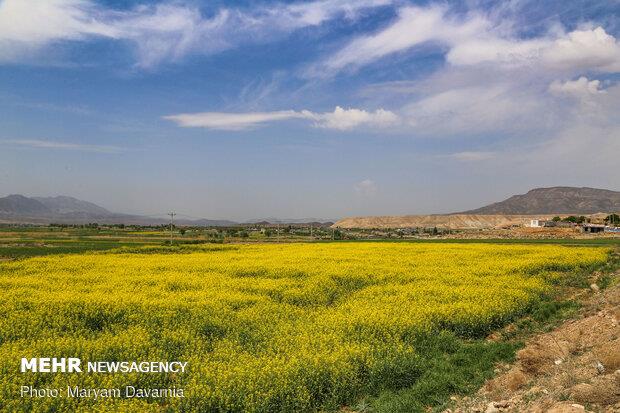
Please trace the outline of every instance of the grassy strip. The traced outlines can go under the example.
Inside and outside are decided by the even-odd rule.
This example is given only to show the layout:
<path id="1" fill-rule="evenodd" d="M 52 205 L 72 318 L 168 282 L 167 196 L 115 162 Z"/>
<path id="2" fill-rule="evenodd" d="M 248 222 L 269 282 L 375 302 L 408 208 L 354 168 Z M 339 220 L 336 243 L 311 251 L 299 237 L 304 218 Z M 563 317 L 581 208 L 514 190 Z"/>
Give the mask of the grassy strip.
<path id="1" fill-rule="evenodd" d="M 420 369 L 422 373 L 411 387 L 394 390 L 383 390 L 377 397 L 364 400 L 354 408 L 359 412 L 400 413 L 426 412 L 434 406 L 443 406 L 451 395 L 472 393 L 477 390 L 484 381 L 492 376 L 494 367 L 498 362 L 510 362 L 514 360 L 514 356 L 520 345 L 515 342 L 489 342 L 482 340 L 466 341 L 449 332 L 444 332 L 440 334 L 420 339 L 417 345 L 421 356 Z"/>
<path id="2" fill-rule="evenodd" d="M 480 339 L 468 340 L 449 332 L 443 332 L 437 335 L 419 339 L 416 346 L 421 357 L 421 366 L 415 371 L 422 372 L 409 387 L 385 389 L 377 395 L 363 399 L 353 410 L 363 413 L 394 413 L 439 412 L 449 407 L 450 396 L 474 394 L 493 374 L 495 366 L 499 363 L 509 363 L 514 361 L 517 350 L 523 347 L 524 340 L 538 333 L 551 330 L 565 320 L 576 315 L 581 306 L 577 300 L 565 298 L 567 290 L 578 288 L 589 288 L 591 276 L 595 271 L 599 271 L 598 284 L 600 288 L 605 288 L 618 280 L 613 275 L 620 267 L 620 251 L 611 252 L 608 261 L 601 266 L 584 268 L 570 272 L 555 281 L 556 293 L 545 296 L 531 308 L 526 315 L 498 333 L 495 340 Z"/>
<path id="3" fill-rule="evenodd" d="M 76 242 L 72 243 L 47 245 L 43 246 L 39 245 L 0 246 L 0 257 L 13 258 L 26 258 L 30 257 L 51 255 L 58 254 L 77 254 L 92 251 L 97 251 L 108 250 L 118 248 L 125 246 L 148 245 L 152 243 L 142 243 L 96 242 Z"/>

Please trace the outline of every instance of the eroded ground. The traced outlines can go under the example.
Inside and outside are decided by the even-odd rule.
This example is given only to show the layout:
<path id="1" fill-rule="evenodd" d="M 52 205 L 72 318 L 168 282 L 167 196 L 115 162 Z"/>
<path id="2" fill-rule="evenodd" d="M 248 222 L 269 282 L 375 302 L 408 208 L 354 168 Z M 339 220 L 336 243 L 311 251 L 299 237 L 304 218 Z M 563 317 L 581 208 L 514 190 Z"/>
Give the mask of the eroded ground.
<path id="1" fill-rule="evenodd" d="M 576 297 L 584 302 L 584 308 L 579 318 L 568 321 L 553 331 L 533 337 L 517 355 L 517 362 L 511 366 L 501 366 L 497 369 L 498 375 L 486 383 L 474 397 L 453 398 L 453 406 L 445 412 L 484 412 L 488 413 L 507 412 L 546 412 L 550 413 L 587 412 L 620 412 L 620 285 L 618 281 L 620 274 L 617 270 L 615 274 L 615 284 L 601 292 L 598 287 L 600 274 L 595 273 L 592 280 L 592 286 L 588 297 Z"/>

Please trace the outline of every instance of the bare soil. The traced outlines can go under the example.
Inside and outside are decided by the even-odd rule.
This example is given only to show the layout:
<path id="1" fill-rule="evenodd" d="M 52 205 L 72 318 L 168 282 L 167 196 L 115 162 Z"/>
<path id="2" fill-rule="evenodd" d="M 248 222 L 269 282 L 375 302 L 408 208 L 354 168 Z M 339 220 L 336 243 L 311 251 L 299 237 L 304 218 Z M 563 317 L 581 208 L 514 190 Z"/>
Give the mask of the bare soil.
<path id="1" fill-rule="evenodd" d="M 485 215 L 463 214 L 454 214 L 450 215 L 419 215 L 397 216 L 380 216 L 358 217 L 346 218 L 338 221 L 332 226 L 342 228 L 400 228 L 423 227 L 429 228 L 434 227 L 440 228 L 483 229 L 514 226 L 529 224 L 531 219 L 551 219 L 553 215 Z"/>
<path id="2" fill-rule="evenodd" d="M 591 288 L 587 295 L 574 297 L 584 304 L 578 318 L 567 321 L 552 331 L 532 337 L 517 354 L 516 362 L 512 365 L 498 366 L 495 377 L 489 380 L 474 397 L 452 398 L 452 407 L 444 413 L 483 412 L 487 413 L 510 412 L 554 413 L 589 412 L 620 412 L 620 293 L 620 271 L 615 274 L 615 284 L 603 291 L 598 288 L 598 272 L 593 275 Z"/>
<path id="3" fill-rule="evenodd" d="M 336 222 L 332 227 L 346 229 L 384 229 L 407 228 L 429 228 L 467 230 L 498 230 L 521 231 L 526 234 L 543 234 L 547 232 L 551 234 L 564 233 L 580 233 L 579 228 L 569 227 L 545 227 L 529 228 L 531 220 L 550 220 L 555 216 L 566 217 L 566 214 L 538 215 L 500 215 L 458 214 L 435 214 L 433 215 L 380 216 L 352 217 L 342 219 Z M 607 214 L 591 214 L 585 215 L 595 223 L 602 223 Z M 611 234 L 597 234 L 598 236 Z"/>

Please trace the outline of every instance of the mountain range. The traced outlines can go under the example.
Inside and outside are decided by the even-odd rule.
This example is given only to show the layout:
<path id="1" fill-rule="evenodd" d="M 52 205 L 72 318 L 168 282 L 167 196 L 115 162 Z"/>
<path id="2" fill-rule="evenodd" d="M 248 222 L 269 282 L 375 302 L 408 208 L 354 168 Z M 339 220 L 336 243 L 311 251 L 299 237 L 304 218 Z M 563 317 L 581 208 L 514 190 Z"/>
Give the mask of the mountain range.
<path id="1" fill-rule="evenodd" d="M 440 217 L 451 217 L 473 222 L 482 219 L 478 216 L 498 215 L 510 216 L 545 215 L 590 214 L 616 212 L 620 211 L 620 192 L 586 187 L 551 187 L 533 189 L 525 194 L 513 196 L 505 200 L 472 210 L 454 214 L 419 216 L 408 216 L 416 222 L 425 217 L 432 217 L 433 223 Z M 168 218 L 160 218 L 111 212 L 104 208 L 93 203 L 67 196 L 45 197 L 28 197 L 21 195 L 10 195 L 0 199 L 0 222 L 13 223 L 30 223 L 41 224 L 56 223 L 79 224 L 94 222 L 105 224 L 161 225 L 169 222 Z M 241 223 L 228 220 L 194 219 L 178 219 L 174 221 L 179 225 L 200 226 L 235 226 Z M 304 224 L 323 225 L 330 224 L 314 218 L 285 220 L 276 218 L 249 221 L 244 224 Z M 374 217 L 346 219 L 349 227 L 357 225 L 364 227 L 372 224 L 362 220 Z M 375 221 L 380 218 L 390 225 L 396 225 L 399 217 L 375 217 Z"/>
<path id="2" fill-rule="evenodd" d="M 105 224 L 150 225 L 160 225 L 169 223 L 169 219 L 149 217 L 138 215 L 115 213 L 93 203 L 67 196 L 45 197 L 27 197 L 15 194 L 0 198 L 0 222 L 45 224 L 52 223 L 81 224 L 95 222 Z M 207 226 L 235 226 L 236 222 L 225 220 L 195 219 L 197 220 L 179 219 L 174 221 L 180 225 Z"/>
<path id="3" fill-rule="evenodd" d="M 523 215 L 546 214 L 590 214 L 620 211 L 620 192 L 610 190 L 585 187 L 573 187 L 557 186 L 559 187 L 539 188 L 533 189 L 525 194 L 513 196 L 505 200 L 475 209 L 463 212 L 460 214 L 494 215 Z"/>
<path id="4" fill-rule="evenodd" d="M 29 197 L 15 194 L 0 198 L 0 223 L 23 223 L 46 224 L 50 223 L 83 224 L 94 222 L 105 224 L 147 225 L 160 225 L 169 223 L 169 219 L 111 212 L 104 208 L 93 203 L 66 196 L 44 197 Z M 282 224 L 298 224 L 329 225 L 333 223 L 313 218 L 301 219 L 290 219 L 268 218 L 246 222 L 243 224 L 257 224 L 261 225 Z M 240 225 L 239 221 L 223 220 L 199 219 L 175 219 L 175 223 L 179 225 L 198 226 L 233 226 Z"/>

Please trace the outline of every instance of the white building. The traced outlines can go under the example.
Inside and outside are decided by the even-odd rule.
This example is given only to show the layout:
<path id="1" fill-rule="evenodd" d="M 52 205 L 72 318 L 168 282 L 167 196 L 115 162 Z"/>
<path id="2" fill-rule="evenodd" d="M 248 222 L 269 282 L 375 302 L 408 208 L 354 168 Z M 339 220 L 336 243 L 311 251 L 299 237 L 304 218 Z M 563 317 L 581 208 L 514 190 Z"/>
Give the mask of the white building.
<path id="1" fill-rule="evenodd" d="M 544 227 L 545 220 L 533 219 L 531 220 L 530 221 L 530 225 L 528 226 L 535 228 Z"/>

